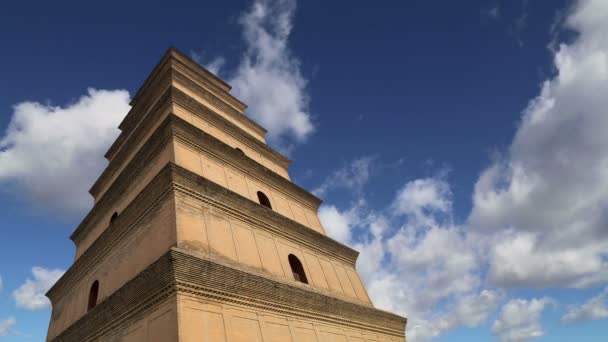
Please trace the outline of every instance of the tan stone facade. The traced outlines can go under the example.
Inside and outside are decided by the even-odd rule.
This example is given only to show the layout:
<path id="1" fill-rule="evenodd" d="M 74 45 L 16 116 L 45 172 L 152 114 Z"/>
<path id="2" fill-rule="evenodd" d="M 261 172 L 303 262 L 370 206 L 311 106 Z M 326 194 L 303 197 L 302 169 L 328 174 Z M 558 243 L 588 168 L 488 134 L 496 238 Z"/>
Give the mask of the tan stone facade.
<path id="1" fill-rule="evenodd" d="M 74 264 L 47 294 L 53 305 L 47 341 L 318 341 L 404 341 L 405 319 L 374 308 L 355 268 L 357 252 L 327 237 L 318 217 L 319 199 L 290 181 L 288 173 L 289 160 L 265 144 L 265 130 L 244 115 L 245 105 L 229 94 L 230 87 L 213 75 L 174 49 L 169 49 L 134 98 L 131 110 L 120 125 L 122 132 L 106 155 L 110 163 L 90 190 L 96 204 L 71 236 L 77 247 Z"/>

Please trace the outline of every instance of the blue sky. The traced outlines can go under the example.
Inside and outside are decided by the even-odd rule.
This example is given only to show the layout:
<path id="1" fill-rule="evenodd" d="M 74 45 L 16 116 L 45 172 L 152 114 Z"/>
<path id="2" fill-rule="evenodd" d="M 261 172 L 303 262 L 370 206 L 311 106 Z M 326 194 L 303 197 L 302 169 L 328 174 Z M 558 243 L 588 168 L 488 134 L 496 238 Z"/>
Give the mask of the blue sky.
<path id="1" fill-rule="evenodd" d="M 248 114 L 270 130 L 270 144 L 294 160 L 289 173 L 294 181 L 325 199 L 319 214 L 329 235 L 362 251 L 357 265 L 376 306 L 408 316 L 408 341 L 603 341 L 608 333 L 608 217 L 608 111 L 608 4 L 600 0 L 558 1 L 416 1 L 346 2 L 248 0 L 223 3 L 186 2 L 133 4 L 124 2 L 4 4 L 0 13 L 0 205 L 3 209 L 0 218 L 0 341 L 44 340 L 51 310 L 42 294 L 71 263 L 75 249 L 68 238 L 92 203 L 86 191 L 105 165 L 103 154 L 117 134 L 116 127 L 128 109 L 127 103 L 168 47 L 175 46 L 218 74 L 233 86 L 233 93 L 249 105 Z"/>

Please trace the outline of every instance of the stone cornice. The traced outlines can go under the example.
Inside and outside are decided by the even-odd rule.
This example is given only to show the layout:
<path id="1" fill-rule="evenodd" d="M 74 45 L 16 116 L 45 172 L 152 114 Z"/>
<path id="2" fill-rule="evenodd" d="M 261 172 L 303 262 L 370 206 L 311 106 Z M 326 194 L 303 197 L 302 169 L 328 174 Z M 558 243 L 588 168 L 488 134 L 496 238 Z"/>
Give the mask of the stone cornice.
<path id="1" fill-rule="evenodd" d="M 233 148 L 220 140 L 189 123 L 177 116 L 171 114 L 174 120 L 176 132 L 180 140 L 199 150 L 225 161 L 238 168 L 243 172 L 248 174 L 256 178 L 265 180 L 275 187 L 286 192 L 292 197 L 294 197 L 308 206 L 316 210 L 321 205 L 321 200 L 309 192 L 245 155 L 244 156 Z"/>
<path id="2" fill-rule="evenodd" d="M 216 126 L 233 136 L 238 140 L 248 145 L 261 154 L 285 168 L 289 166 L 291 162 L 289 159 L 268 146 L 268 145 L 260 141 L 241 129 L 237 126 L 187 94 L 176 88 L 172 88 L 172 100 L 176 103 L 181 105 L 187 108 L 197 115 L 208 120 Z"/>
<path id="3" fill-rule="evenodd" d="M 100 235 L 79 258 L 75 260 L 71 267 L 64 274 L 49 290 L 46 295 L 55 303 L 59 298 L 85 275 L 92 267 L 106 256 L 121 240 L 126 239 L 139 223 L 149 219 L 149 214 L 167 200 L 171 198 L 174 194 L 171 188 L 173 184 L 171 180 L 172 176 L 170 167 L 166 166 L 157 174 L 135 198 L 121 213 L 110 226 L 103 231 Z M 98 209 L 94 208 L 89 215 L 96 214 Z"/>
<path id="4" fill-rule="evenodd" d="M 175 275 L 172 271 L 172 262 L 170 253 L 166 253 L 142 272 L 100 303 L 86 314 L 64 330 L 50 341 L 93 341 L 110 332 L 133 323 L 145 313 L 156 307 L 161 303 L 176 293 Z M 58 314 L 54 307 L 52 319 Z"/>
<path id="5" fill-rule="evenodd" d="M 70 269 L 53 287 L 49 292 L 49 296 L 56 296 L 76 280 L 90 268 L 92 264 L 117 243 L 117 239 L 127 232 L 160 202 L 164 196 L 169 196 L 177 191 L 222 209 L 229 214 L 248 221 L 260 228 L 305 246 L 320 253 L 339 260 L 353 267 L 358 256 L 358 252 L 314 230 L 260 205 L 227 189 L 170 162 L 161 170 L 135 199 L 118 217 L 74 263 Z M 134 161 L 117 180 L 109 191 L 87 216 L 71 237 L 77 244 L 89 231 L 98 215 L 108 215 L 108 207 L 123 190 L 125 186 L 132 183 L 134 178 L 139 176 L 143 169 L 142 165 L 149 165 L 163 147 L 167 144 L 177 131 L 176 126 L 193 127 L 176 116 L 170 115 L 148 141 L 149 146 L 142 148 L 142 153 L 138 153 Z M 233 149 L 228 148 L 227 152 L 235 154 L 236 159 L 240 156 Z"/>
<path id="6" fill-rule="evenodd" d="M 156 130 L 148 139 L 108 189 L 96 203 L 94 207 L 83 220 L 70 237 L 74 242 L 78 242 L 83 232 L 89 229 L 91 225 L 95 222 L 99 212 L 107 215 L 105 208 L 109 208 L 124 190 L 134 179 L 146 165 L 151 162 L 156 155 L 170 138 L 173 127 L 179 127 L 181 139 L 200 148 L 205 148 L 217 157 L 227 161 L 243 171 L 252 175 L 257 178 L 265 179 L 278 188 L 287 190 L 293 196 L 308 204 L 316 210 L 320 204 L 321 200 L 295 184 L 253 160 L 238 153 L 234 149 L 212 136 L 190 124 L 171 113 L 159 126 Z M 116 172 L 116 164 L 108 166 L 98 181 L 105 177 L 106 172 Z M 163 97 L 170 96 L 171 92 L 167 91 Z"/>
<path id="7" fill-rule="evenodd" d="M 253 224 L 257 227 L 273 234 L 295 242 L 319 253 L 337 259 L 351 267 L 355 267 L 358 252 L 314 230 L 284 216 L 270 209 L 260 205 L 205 178 L 197 175 L 175 164 L 174 169 L 174 182 L 176 191 L 221 209 L 228 214 L 240 218 Z"/>
<path id="8" fill-rule="evenodd" d="M 158 109 L 159 98 L 165 94 L 167 88 L 171 83 L 171 79 L 167 77 L 162 79 L 162 83 L 157 83 L 154 89 L 150 91 L 150 95 L 146 97 L 146 99 L 141 101 L 137 107 L 132 107 L 125 117 L 134 118 L 140 118 L 146 116 L 148 112 L 153 112 Z M 115 158 L 117 153 L 123 149 L 123 146 L 127 140 L 131 138 L 134 134 L 133 130 L 128 131 L 122 130 L 118 137 L 112 144 L 105 154 L 104 157 L 112 163 Z M 145 123 L 144 119 L 143 123 Z"/>
<path id="9" fill-rule="evenodd" d="M 177 103 L 189 109 L 199 116 L 211 122 L 225 132 L 232 135 L 238 140 L 248 145 L 261 154 L 285 168 L 287 168 L 291 162 L 290 160 L 244 131 L 229 121 L 173 86 L 169 86 L 160 96 L 143 121 L 121 144 L 122 148 L 118 149 L 113 156 L 110 163 L 93 185 L 89 192 L 96 198 L 103 187 L 111 178 L 123 164 L 134 149 L 164 112 L 165 109 L 172 103 Z M 117 140 L 117 143 L 123 135 L 121 134 Z"/>
<path id="10" fill-rule="evenodd" d="M 327 296 L 307 288 L 277 281 L 258 274 L 253 274 L 221 262 L 194 255 L 174 247 L 142 272 L 57 336 L 53 341 L 82 341 L 96 338 L 134 321 L 144 313 L 167 298 L 177 293 L 221 303 L 254 308 L 291 316 L 318 321 L 400 337 L 404 336 L 407 320 L 394 314 Z"/>
<path id="11" fill-rule="evenodd" d="M 139 152 L 135 154 L 129 164 L 125 167 L 105 193 L 100 198 L 71 235 L 70 239 L 76 243 L 79 243 L 84 235 L 82 234 L 88 231 L 100 217 L 100 215 L 108 216 L 108 212 L 129 185 L 134 183 L 143 170 L 150 165 L 163 148 L 170 140 L 172 135 L 169 120 L 165 120 L 148 139 Z"/>

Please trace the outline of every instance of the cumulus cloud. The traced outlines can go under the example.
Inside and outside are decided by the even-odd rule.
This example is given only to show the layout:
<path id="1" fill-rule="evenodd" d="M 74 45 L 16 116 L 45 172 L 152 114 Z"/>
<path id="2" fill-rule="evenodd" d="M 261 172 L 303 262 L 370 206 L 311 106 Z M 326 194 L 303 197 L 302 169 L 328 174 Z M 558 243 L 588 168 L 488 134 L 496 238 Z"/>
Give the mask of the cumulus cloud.
<path id="1" fill-rule="evenodd" d="M 566 314 L 561 319 L 562 322 L 567 323 L 571 323 L 582 320 L 592 320 L 608 318 L 608 286 L 600 293 L 579 306 L 570 307 Z"/>
<path id="2" fill-rule="evenodd" d="M 600 0 L 587 0 L 578 2 L 565 21 L 566 28 L 580 33 L 573 42 L 559 45 L 553 54 L 556 76 L 543 82 L 540 93 L 526 108 L 515 136 L 506 155 L 483 171 L 475 187 L 472 211 L 469 220 L 471 227 L 486 235 L 506 231 L 493 246 L 490 279 L 496 286 L 521 287 L 587 287 L 608 282 L 608 263 L 604 260 L 608 250 L 608 174 L 608 111 L 608 97 L 603 95 L 608 92 L 608 39 L 605 34 L 608 30 L 608 3 Z"/>
<path id="3" fill-rule="evenodd" d="M 314 130 L 309 107 L 309 97 L 306 89 L 307 81 L 300 71 L 300 62 L 291 52 L 288 46 L 289 36 L 292 30 L 296 4 L 296 0 L 256 0 L 248 12 L 244 13 L 239 21 L 243 29 L 243 34 L 247 48 L 242 60 L 233 77 L 228 80 L 233 87 L 235 95 L 249 106 L 247 114 L 267 129 L 269 139 L 286 149 L 291 143 L 304 141 Z"/>
<path id="4" fill-rule="evenodd" d="M 537 299 L 535 298 L 530 300 L 520 299 L 513 299 L 506 303 L 502 308 L 499 316 L 492 326 L 492 333 L 497 337 L 499 341 L 506 342 L 519 342 L 543 336 L 544 332 L 539 320 L 542 313 L 546 306 L 555 302 L 549 298 L 543 298 Z"/>
<path id="5" fill-rule="evenodd" d="M 408 339 L 412 341 L 424 341 L 460 326 L 477 326 L 483 323 L 491 313 L 495 311 L 503 296 L 501 292 L 483 288 L 479 271 L 479 257 L 474 250 L 474 241 L 470 240 L 461 226 L 456 225 L 451 221 L 452 195 L 448 184 L 442 178 L 425 178 L 407 182 L 396 192 L 394 200 L 384 208 L 371 210 L 362 198 L 354 200 L 350 208 L 342 210 L 330 205 L 320 208 L 320 218 L 329 235 L 352 246 L 360 252 L 357 268 L 367 287 L 369 295 L 376 306 L 408 317 Z"/>
<path id="6" fill-rule="evenodd" d="M 400 214 L 413 215 L 418 219 L 423 218 L 428 212 L 447 213 L 451 211 L 451 194 L 448 183 L 443 180 L 434 178 L 427 178 L 425 179 L 417 179 L 408 183 L 399 191 L 394 205 L 396 213 Z"/>
<path id="7" fill-rule="evenodd" d="M 63 106 L 56 106 L 34 102 L 22 102 L 15 105 L 9 126 L 0 140 L 0 183 L 9 184 L 17 191 L 24 194 L 39 206 L 61 211 L 66 214 L 80 214 L 92 205 L 92 200 L 87 191 L 108 162 L 102 156 L 119 133 L 118 125 L 129 109 L 129 93 L 123 90 L 98 90 L 90 88 L 87 93 L 74 102 Z"/>
<path id="8" fill-rule="evenodd" d="M 48 269 L 41 267 L 33 267 L 32 269 L 33 279 L 31 278 L 26 279 L 25 283 L 23 284 L 13 292 L 13 296 L 16 301 L 17 308 L 18 307 L 31 310 L 37 310 L 44 309 L 50 306 L 50 302 L 45 294 L 57 281 L 62 276 L 64 272 L 63 270 L 55 269 Z"/>
<path id="9" fill-rule="evenodd" d="M 5 336 L 11 333 L 13 328 L 16 324 L 16 320 L 13 318 L 6 318 L 8 319 L 1 320 L 0 323 L 0 337 Z"/>
<path id="10" fill-rule="evenodd" d="M 478 293 L 465 296 L 459 299 L 453 311 L 453 314 L 444 320 L 447 324 L 448 327 L 455 327 L 461 325 L 469 327 L 475 327 L 480 325 L 486 321 L 490 313 L 494 312 L 504 295 L 501 291 L 491 290 L 486 289 Z"/>

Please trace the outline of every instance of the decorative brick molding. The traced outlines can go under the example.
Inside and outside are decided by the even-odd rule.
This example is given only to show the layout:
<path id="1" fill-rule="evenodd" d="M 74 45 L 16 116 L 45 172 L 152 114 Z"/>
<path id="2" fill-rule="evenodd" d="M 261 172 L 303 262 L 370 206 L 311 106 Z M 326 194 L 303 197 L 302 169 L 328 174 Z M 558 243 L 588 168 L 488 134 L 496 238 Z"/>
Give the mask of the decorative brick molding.
<path id="1" fill-rule="evenodd" d="M 173 165 L 174 182 L 176 191 L 204 202 L 209 205 L 222 210 L 229 215 L 236 215 L 247 221 L 258 228 L 268 231 L 273 234 L 295 242 L 319 253 L 330 256 L 347 264 L 354 268 L 359 253 L 355 250 L 336 241 L 329 237 L 284 216 L 255 202 L 191 172 L 177 165 Z"/>
<path id="2" fill-rule="evenodd" d="M 177 192 L 197 199 L 224 211 L 229 215 L 238 215 L 248 220 L 252 225 L 307 247 L 320 253 L 339 260 L 353 267 L 358 256 L 358 252 L 314 230 L 254 202 L 240 195 L 172 163 L 168 163 L 150 182 L 123 212 L 74 263 L 58 282 L 46 294 L 54 302 L 73 284 L 78 281 L 93 264 L 129 233 L 147 214 L 157 207 L 167 198 L 173 198 Z M 172 115 L 166 119 L 148 143 L 156 142 L 158 146 L 164 145 L 175 132 L 179 130 L 179 125 L 189 125 L 177 116 Z M 118 186 L 122 183 L 129 184 L 133 176 L 126 172 L 123 179 L 118 179 L 112 186 Z M 141 155 L 142 160 L 148 160 L 149 156 Z M 156 146 L 149 151 L 159 150 Z M 137 162 L 131 165 L 146 164 Z"/>
<path id="3" fill-rule="evenodd" d="M 316 210 L 321 202 L 317 197 L 250 158 L 242 155 L 232 148 L 216 138 L 195 127 L 174 114 L 170 114 L 159 126 L 128 164 L 83 220 L 70 237 L 73 241 L 78 242 L 91 228 L 100 215 L 104 216 L 111 210 L 111 206 L 122 193 L 127 186 L 132 183 L 151 162 L 174 136 L 198 149 L 203 149 L 216 157 L 224 160 L 245 172 L 250 174 L 259 179 L 263 179 L 275 187 L 289 192 L 294 197 Z"/>
<path id="4" fill-rule="evenodd" d="M 159 91 L 164 91 L 169 84 L 174 80 L 181 82 L 222 111 L 245 125 L 254 131 L 263 136 L 268 132 L 264 128 L 242 113 L 247 107 L 227 92 L 231 87 L 176 50 L 170 49 L 161 60 L 133 98 L 131 104 L 133 108 L 122 121 L 119 127 L 123 132 L 113 144 L 105 155 L 108 159 L 112 159 L 114 155 L 127 138 L 146 114 L 151 104 L 155 102 L 159 95 Z M 219 85 L 216 81 L 222 82 L 223 86 Z M 205 87 L 198 85 L 202 83 Z"/>
<path id="5" fill-rule="evenodd" d="M 128 135 L 126 130 L 122 133 L 111 148 L 111 162 L 92 186 L 89 192 L 96 198 L 104 186 L 118 170 L 155 123 L 159 120 L 164 111 L 173 103 L 179 104 L 187 108 L 192 112 L 210 122 L 223 131 L 233 136 L 238 140 L 248 145 L 257 152 L 269 159 L 275 162 L 282 167 L 287 168 L 291 162 L 288 158 L 275 151 L 267 145 L 258 140 L 234 124 L 188 95 L 182 91 L 173 86 L 167 85 L 166 89 L 161 93 L 159 98 L 150 109 L 145 111 L 147 113 L 145 119 Z"/>
<path id="6" fill-rule="evenodd" d="M 341 300 L 244 271 L 221 262 L 194 255 L 177 248 L 172 249 L 97 306 L 89 313 L 61 333 L 52 341 L 84 341 L 93 339 L 134 322 L 146 312 L 176 293 L 183 293 L 192 297 L 275 312 L 282 315 L 304 318 L 397 337 L 403 337 L 405 332 L 406 319 L 387 312 Z"/>
<path id="7" fill-rule="evenodd" d="M 102 336 L 131 324 L 172 296 L 175 296 L 176 285 L 171 256 L 171 252 L 168 252 L 123 286 L 92 309 L 84 316 L 63 331 L 51 341 L 88 341 L 99 340 Z"/>

